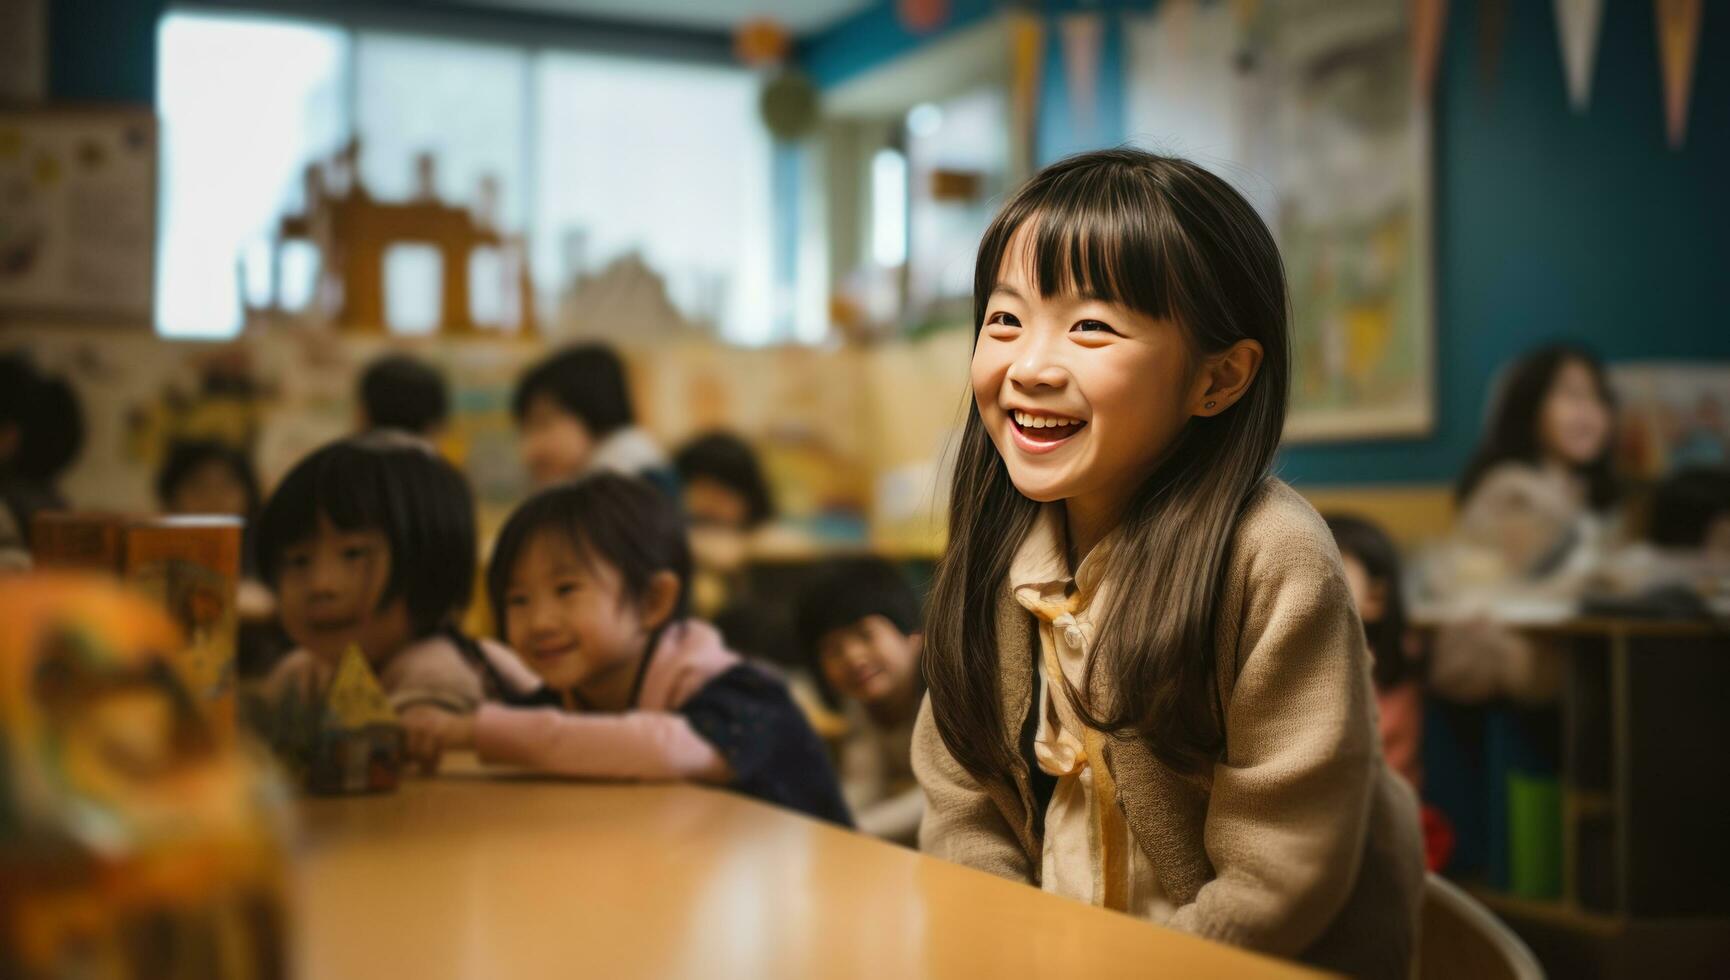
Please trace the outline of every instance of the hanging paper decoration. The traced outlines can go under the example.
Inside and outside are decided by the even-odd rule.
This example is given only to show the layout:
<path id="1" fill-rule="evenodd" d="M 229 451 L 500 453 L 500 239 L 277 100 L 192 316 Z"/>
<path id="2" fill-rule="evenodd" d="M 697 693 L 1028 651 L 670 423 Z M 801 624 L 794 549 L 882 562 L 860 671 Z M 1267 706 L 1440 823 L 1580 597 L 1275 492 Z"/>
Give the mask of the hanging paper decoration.
<path id="1" fill-rule="evenodd" d="M 1583 112 L 1588 108 L 1593 74 L 1603 16 L 1603 0 L 1555 0 L 1555 10 L 1570 102 L 1576 112 Z"/>
<path id="2" fill-rule="evenodd" d="M 1067 92 L 1073 135 L 1088 142 L 1094 134 L 1094 125 L 1100 67 L 1100 54 L 1103 41 L 1103 18 L 1097 13 L 1068 15 L 1060 21 Z"/>
<path id="3" fill-rule="evenodd" d="M 1685 140 L 1690 97 L 1701 26 L 1702 0 L 1657 0 L 1656 7 L 1658 38 L 1664 87 L 1667 133 L 1671 147 L 1679 149 Z"/>
<path id="4" fill-rule="evenodd" d="M 738 28 L 734 38 L 735 55 L 741 63 L 751 67 L 775 66 L 785 62 L 791 50 L 791 36 L 785 27 L 772 19 L 758 18 L 747 21 Z"/>
<path id="5" fill-rule="evenodd" d="M 1478 18 L 1480 82 L 1486 90 L 1493 93 L 1498 84 L 1503 54 L 1508 12 L 1508 0 L 1479 0 Z"/>
<path id="6" fill-rule="evenodd" d="M 788 141 L 800 139 L 816 127 L 819 114 L 819 97 L 815 85 L 801 72 L 791 68 L 778 70 L 765 84 L 760 94 L 759 105 L 761 116 L 770 133 L 779 140 Z"/>
<path id="7" fill-rule="evenodd" d="M 1447 7 L 1447 0 L 1411 0 L 1411 36 L 1413 48 L 1414 81 L 1418 95 L 1427 101 L 1433 93 L 1445 30 Z"/>
<path id="8" fill-rule="evenodd" d="M 933 32 L 948 21 L 950 13 L 949 0 L 897 0 L 897 17 L 903 28 L 913 34 L 927 34 Z"/>
<path id="9" fill-rule="evenodd" d="M 1042 19 L 1036 15 L 1019 13 L 1011 15 L 1010 28 L 1012 135 L 1012 167 L 1014 172 L 1025 175 L 1034 172 L 1036 123 L 1045 41 Z"/>
<path id="10" fill-rule="evenodd" d="M 1196 0 L 1166 0 L 1159 9 L 1158 14 L 1165 18 L 1165 28 L 1169 33 L 1169 44 L 1174 55 L 1181 60 L 1187 53 L 1189 40 L 1196 12 Z"/>

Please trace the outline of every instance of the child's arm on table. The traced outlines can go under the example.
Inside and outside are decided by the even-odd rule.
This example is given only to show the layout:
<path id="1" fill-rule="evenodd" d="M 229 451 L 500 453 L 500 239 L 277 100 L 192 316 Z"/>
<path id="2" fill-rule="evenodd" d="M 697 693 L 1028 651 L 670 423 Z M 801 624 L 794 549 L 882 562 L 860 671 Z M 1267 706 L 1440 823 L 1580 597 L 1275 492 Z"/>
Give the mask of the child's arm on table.
<path id="1" fill-rule="evenodd" d="M 664 711 L 638 710 L 615 714 L 573 714 L 550 708 L 515 708 L 486 703 L 472 718 L 472 744 L 483 761 L 514 764 L 566 776 L 654 781 L 690 780 L 725 784 L 731 777 L 729 766 L 716 748 L 698 734 L 683 715 Z"/>

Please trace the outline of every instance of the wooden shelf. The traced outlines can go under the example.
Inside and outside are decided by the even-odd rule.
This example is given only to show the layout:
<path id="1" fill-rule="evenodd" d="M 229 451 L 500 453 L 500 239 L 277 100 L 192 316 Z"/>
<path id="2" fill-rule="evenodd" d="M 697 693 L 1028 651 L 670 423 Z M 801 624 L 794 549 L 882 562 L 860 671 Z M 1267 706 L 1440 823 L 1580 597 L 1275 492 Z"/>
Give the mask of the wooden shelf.
<path id="1" fill-rule="evenodd" d="M 1560 900 L 1539 900 L 1517 897 L 1480 885 L 1469 885 L 1466 890 L 1498 916 L 1513 921 L 1530 921 L 1578 932 L 1602 936 L 1616 936 L 1626 930 L 1628 923 L 1626 919 L 1611 914 L 1588 911 Z"/>

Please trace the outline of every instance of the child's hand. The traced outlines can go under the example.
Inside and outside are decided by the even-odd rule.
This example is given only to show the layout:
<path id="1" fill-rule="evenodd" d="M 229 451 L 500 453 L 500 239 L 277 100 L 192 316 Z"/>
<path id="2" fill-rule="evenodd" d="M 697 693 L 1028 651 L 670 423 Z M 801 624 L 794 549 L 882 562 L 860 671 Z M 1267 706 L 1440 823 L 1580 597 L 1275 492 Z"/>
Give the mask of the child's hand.
<path id="1" fill-rule="evenodd" d="M 419 764 L 422 773 L 427 776 L 436 775 L 443 751 L 473 748 L 474 741 L 472 715 L 455 714 L 430 705 L 416 705 L 403 711 L 401 719 L 406 734 L 406 748 L 408 759 Z"/>

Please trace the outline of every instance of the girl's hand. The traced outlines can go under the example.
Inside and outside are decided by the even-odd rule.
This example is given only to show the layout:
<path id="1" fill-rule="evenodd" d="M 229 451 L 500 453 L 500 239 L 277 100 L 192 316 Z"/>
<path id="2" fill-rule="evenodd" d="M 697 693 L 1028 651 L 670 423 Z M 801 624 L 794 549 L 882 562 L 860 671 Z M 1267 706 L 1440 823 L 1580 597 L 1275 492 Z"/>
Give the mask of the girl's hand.
<path id="1" fill-rule="evenodd" d="M 472 716 L 455 714 L 430 705 L 418 705 L 406 709 L 401 716 L 405 732 L 407 757 L 411 761 L 419 764 L 422 774 L 429 776 L 436 774 L 443 751 L 471 749 L 474 743 Z"/>

